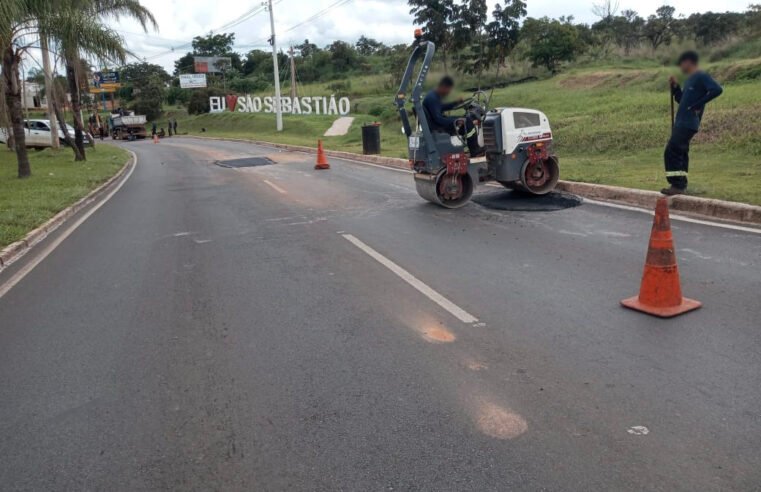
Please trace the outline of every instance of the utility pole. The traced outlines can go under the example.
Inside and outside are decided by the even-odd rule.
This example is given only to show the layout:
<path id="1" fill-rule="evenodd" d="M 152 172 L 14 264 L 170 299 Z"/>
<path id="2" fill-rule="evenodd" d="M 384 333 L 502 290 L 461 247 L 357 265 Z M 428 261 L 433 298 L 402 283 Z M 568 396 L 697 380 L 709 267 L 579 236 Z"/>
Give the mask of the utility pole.
<path id="1" fill-rule="evenodd" d="M 295 53 L 293 47 L 291 46 L 289 51 L 290 57 L 291 95 L 291 100 L 297 98 L 297 79 L 296 74 Z"/>
<path id="2" fill-rule="evenodd" d="M 50 64 L 48 39 L 44 32 L 40 37 L 44 76 L 45 76 L 45 86 L 47 102 L 47 111 L 49 120 L 49 124 L 51 132 L 51 142 L 52 148 L 57 149 L 60 147 L 58 130 L 58 123 L 53 108 L 54 94 L 53 79 Z"/>
<path id="3" fill-rule="evenodd" d="M 280 81 L 277 47 L 275 29 L 273 6 L 272 0 L 268 0 L 266 4 L 270 15 L 271 27 L 271 34 L 270 43 L 272 47 L 273 53 L 274 81 L 275 79 L 275 99 L 276 121 L 276 127 L 278 132 L 283 131 L 283 124 L 281 98 Z"/>

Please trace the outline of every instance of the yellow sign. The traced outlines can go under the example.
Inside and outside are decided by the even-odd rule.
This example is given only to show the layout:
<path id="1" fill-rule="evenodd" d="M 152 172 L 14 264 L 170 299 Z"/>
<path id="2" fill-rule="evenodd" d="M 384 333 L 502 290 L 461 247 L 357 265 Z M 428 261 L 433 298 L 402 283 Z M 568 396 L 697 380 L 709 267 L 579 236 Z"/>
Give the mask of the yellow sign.
<path id="1" fill-rule="evenodd" d="M 118 90 L 122 88 L 122 84 L 118 83 L 104 83 L 97 87 L 90 87 L 89 91 L 91 94 L 114 93 L 118 91 Z"/>

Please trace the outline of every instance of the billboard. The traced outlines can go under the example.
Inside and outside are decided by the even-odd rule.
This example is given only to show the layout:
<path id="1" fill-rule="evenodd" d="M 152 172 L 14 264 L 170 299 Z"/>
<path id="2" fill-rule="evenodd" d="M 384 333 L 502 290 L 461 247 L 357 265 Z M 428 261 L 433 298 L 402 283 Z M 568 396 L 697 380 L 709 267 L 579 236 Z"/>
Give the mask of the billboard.
<path id="1" fill-rule="evenodd" d="M 105 85 L 113 87 L 119 84 L 120 80 L 119 72 L 115 71 L 103 71 L 93 73 L 92 80 L 92 87 L 96 88 L 100 88 Z"/>
<path id="2" fill-rule="evenodd" d="M 201 73 L 199 74 L 184 74 L 180 75 L 180 87 L 184 89 L 201 88 L 207 88 L 207 80 L 206 73 Z"/>
<path id="3" fill-rule="evenodd" d="M 219 57 L 215 56 L 211 57 L 204 57 L 196 56 L 194 59 L 194 71 L 197 73 L 222 73 L 230 68 L 232 61 L 230 57 Z"/>

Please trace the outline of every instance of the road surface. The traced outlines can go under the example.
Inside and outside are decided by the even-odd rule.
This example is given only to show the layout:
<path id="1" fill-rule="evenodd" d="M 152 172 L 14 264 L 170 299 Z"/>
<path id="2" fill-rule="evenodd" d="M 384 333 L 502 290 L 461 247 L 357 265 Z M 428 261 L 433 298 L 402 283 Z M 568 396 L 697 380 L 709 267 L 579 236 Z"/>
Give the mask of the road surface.
<path id="1" fill-rule="evenodd" d="M 701 311 L 665 322 L 620 308 L 619 300 L 637 293 L 652 218 L 644 213 L 586 204 L 569 197 L 525 203 L 499 188 L 483 188 L 476 203 L 458 211 L 441 210 L 417 198 L 410 174 L 334 159 L 331 171 L 313 171 L 313 157 L 244 144 L 169 138 L 156 145 L 144 141 L 125 145 L 140 157 L 134 173 L 121 190 L 0 300 L 0 490 L 610 490 L 760 490 L 761 471 L 761 235 L 675 220 L 674 227 L 685 293 L 706 303 Z M 236 167 L 254 157 L 269 157 L 273 165 Z M 24 265 L 20 264 L 0 274 L 0 284 Z"/>

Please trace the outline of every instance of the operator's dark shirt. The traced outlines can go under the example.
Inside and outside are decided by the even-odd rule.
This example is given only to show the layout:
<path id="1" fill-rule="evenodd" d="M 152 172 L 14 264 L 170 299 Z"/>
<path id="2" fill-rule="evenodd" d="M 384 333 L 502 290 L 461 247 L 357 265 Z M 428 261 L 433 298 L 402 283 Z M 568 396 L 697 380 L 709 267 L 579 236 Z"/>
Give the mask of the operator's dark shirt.
<path id="1" fill-rule="evenodd" d="M 454 131 L 455 127 L 456 118 L 446 116 L 443 112 L 451 110 L 459 104 L 457 102 L 449 103 L 444 103 L 438 93 L 434 89 L 425 96 L 423 104 L 430 119 L 430 126 L 435 130 L 450 132 Z"/>
<path id="2" fill-rule="evenodd" d="M 690 76 L 685 83 L 684 89 L 677 85 L 673 90 L 674 97 L 679 104 L 679 108 L 676 116 L 675 127 L 698 131 L 701 123 L 706 104 L 722 94 L 723 89 L 714 79 L 704 72 L 700 71 Z"/>

